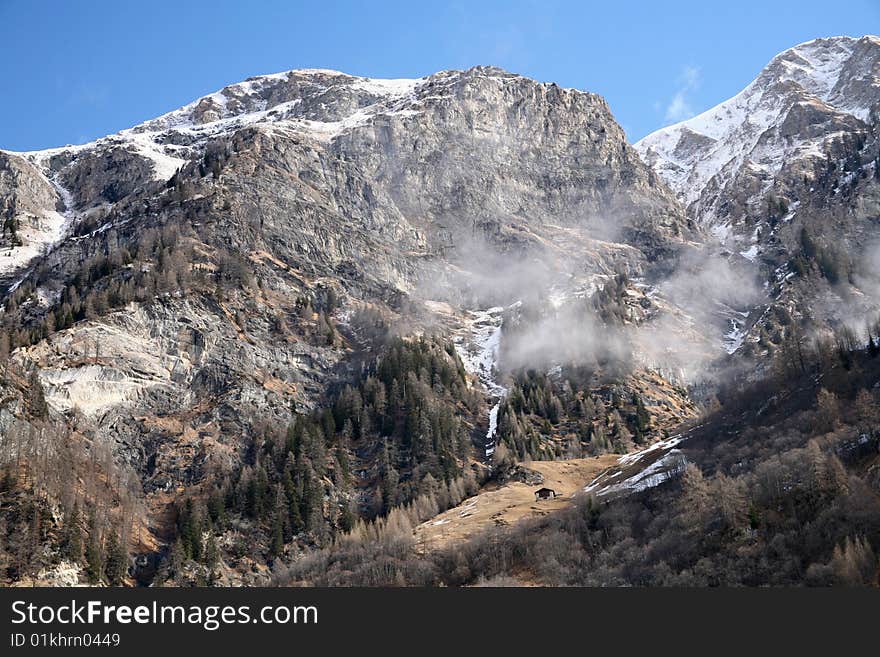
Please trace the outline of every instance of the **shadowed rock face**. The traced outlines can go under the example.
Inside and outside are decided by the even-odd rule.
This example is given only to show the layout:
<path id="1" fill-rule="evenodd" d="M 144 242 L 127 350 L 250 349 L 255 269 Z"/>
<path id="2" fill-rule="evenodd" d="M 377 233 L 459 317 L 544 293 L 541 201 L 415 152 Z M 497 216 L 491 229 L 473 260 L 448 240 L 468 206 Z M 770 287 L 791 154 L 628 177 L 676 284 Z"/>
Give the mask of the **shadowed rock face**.
<path id="1" fill-rule="evenodd" d="M 119 145 L 108 143 L 106 147 L 76 157 L 67 162 L 63 155 L 51 163 L 50 167 L 59 171 L 59 184 L 72 193 L 73 209 L 87 209 L 106 204 L 113 204 L 130 195 L 154 178 L 149 161 L 126 148 L 124 142 Z"/>

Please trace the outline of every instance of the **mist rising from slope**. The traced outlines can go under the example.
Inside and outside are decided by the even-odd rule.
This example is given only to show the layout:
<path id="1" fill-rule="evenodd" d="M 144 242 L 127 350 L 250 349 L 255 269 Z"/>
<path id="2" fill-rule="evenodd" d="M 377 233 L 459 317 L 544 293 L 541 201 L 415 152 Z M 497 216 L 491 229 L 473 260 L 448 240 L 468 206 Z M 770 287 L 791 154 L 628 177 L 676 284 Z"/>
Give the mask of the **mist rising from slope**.
<path id="1" fill-rule="evenodd" d="M 506 316 L 499 367 L 507 371 L 523 368 L 548 369 L 560 364 L 591 367 L 614 364 L 626 368 L 639 365 L 664 370 L 682 382 L 701 379 L 712 364 L 726 355 L 720 344 L 726 328 L 725 313 L 748 311 L 763 298 L 752 263 L 734 267 L 726 255 L 710 248 L 682 248 L 671 274 L 651 278 L 647 258 L 627 245 L 604 244 L 597 255 L 596 244 L 584 244 L 582 257 L 562 255 L 543 244 L 502 244 L 477 232 L 471 238 L 456 245 L 451 267 L 445 268 L 442 275 L 423 282 L 418 292 L 423 298 L 447 300 L 466 309 L 520 305 Z M 617 320 L 611 321 L 600 313 L 593 296 L 605 288 L 614 289 L 615 270 L 629 275 Z M 628 249 L 629 258 L 617 261 L 616 247 Z M 608 216 L 604 223 L 614 223 L 614 216 Z"/>

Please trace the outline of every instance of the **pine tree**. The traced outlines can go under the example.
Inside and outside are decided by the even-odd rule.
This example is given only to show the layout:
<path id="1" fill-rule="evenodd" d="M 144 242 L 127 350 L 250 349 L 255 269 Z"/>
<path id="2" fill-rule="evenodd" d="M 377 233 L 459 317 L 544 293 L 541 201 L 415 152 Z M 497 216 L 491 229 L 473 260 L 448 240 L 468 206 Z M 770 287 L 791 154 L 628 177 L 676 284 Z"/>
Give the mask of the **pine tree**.
<path id="1" fill-rule="evenodd" d="M 818 251 L 818 249 L 807 228 L 803 226 L 800 235 L 801 248 L 804 256 L 809 260 L 816 258 Z"/>
<path id="2" fill-rule="evenodd" d="M 682 494 L 680 500 L 680 510 L 686 523 L 692 530 L 701 531 L 709 508 L 710 498 L 709 486 L 702 474 L 700 468 L 688 462 L 682 477 Z"/>
<path id="3" fill-rule="evenodd" d="M 647 430 L 650 424 L 650 415 L 645 406 L 641 397 L 636 393 L 634 393 L 634 402 L 636 409 L 637 426 L 640 432 Z"/>
<path id="4" fill-rule="evenodd" d="M 226 521 L 226 508 L 223 492 L 218 486 L 212 492 L 208 500 L 207 508 L 210 519 L 215 526 L 222 526 Z"/>
<path id="5" fill-rule="evenodd" d="M 0 330 L 0 369 L 4 370 L 8 362 L 10 354 L 10 342 L 8 333 L 4 330 Z"/>
<path id="6" fill-rule="evenodd" d="M 211 569 L 215 568 L 219 561 L 220 553 L 214 536 L 212 532 L 209 536 L 205 544 L 203 563 Z"/>
<path id="7" fill-rule="evenodd" d="M 111 530 L 107 540 L 105 574 L 110 585 L 115 586 L 119 586 L 122 582 L 127 572 L 128 564 L 128 556 L 125 546 L 118 536 L 116 532 Z"/>
<path id="8" fill-rule="evenodd" d="M 839 545 L 835 547 L 831 563 L 832 570 L 838 583 L 847 586 L 858 586 L 875 585 L 877 581 L 876 571 L 877 563 L 874 553 L 869 542 L 863 538 L 854 539 L 847 537 L 842 547 Z"/>
<path id="9" fill-rule="evenodd" d="M 182 583 L 183 567 L 187 560 L 184 548 L 179 537 L 173 544 L 171 548 L 167 563 L 170 576 L 178 583 Z"/>
<path id="10" fill-rule="evenodd" d="M 78 505 L 74 505 L 73 509 L 66 515 L 63 527 L 61 542 L 61 551 L 63 556 L 72 561 L 77 562 L 81 560 L 83 555 L 83 542 L 81 529 L 79 525 L 80 521 L 80 514 Z"/>
<path id="11" fill-rule="evenodd" d="M 287 500 L 286 496 L 281 486 L 277 485 L 275 489 L 274 503 L 271 533 L 270 556 L 274 558 L 282 554 L 284 547 L 285 541 L 291 538 Z"/>
<path id="12" fill-rule="evenodd" d="M 93 512 L 90 517 L 89 528 L 89 538 L 86 553 L 86 573 L 90 583 L 95 584 L 101 581 L 104 567 L 103 560 L 103 553 L 95 514 Z"/>
<path id="13" fill-rule="evenodd" d="M 283 531 L 280 518 L 277 517 L 273 520 L 271 534 L 271 540 L 269 552 L 271 558 L 277 558 L 283 551 L 284 546 Z"/>
<path id="14" fill-rule="evenodd" d="M 733 479 L 723 474 L 719 474 L 715 476 L 714 487 L 714 492 L 722 519 L 728 527 L 735 530 L 744 527 L 748 519 L 748 505 L 746 495 L 741 482 L 737 479 Z"/>
<path id="15" fill-rule="evenodd" d="M 817 428 L 826 432 L 833 430 L 839 421 L 839 404 L 837 396 L 833 393 L 822 387 L 817 395 Z"/>
<path id="16" fill-rule="evenodd" d="M 340 530 L 345 533 L 352 531 L 357 520 L 357 517 L 350 504 L 343 504 L 338 521 Z"/>
<path id="17" fill-rule="evenodd" d="M 874 429 L 880 417 L 874 395 L 868 389 L 861 389 L 857 395 L 854 406 L 860 429 L 863 433 L 870 434 Z"/>

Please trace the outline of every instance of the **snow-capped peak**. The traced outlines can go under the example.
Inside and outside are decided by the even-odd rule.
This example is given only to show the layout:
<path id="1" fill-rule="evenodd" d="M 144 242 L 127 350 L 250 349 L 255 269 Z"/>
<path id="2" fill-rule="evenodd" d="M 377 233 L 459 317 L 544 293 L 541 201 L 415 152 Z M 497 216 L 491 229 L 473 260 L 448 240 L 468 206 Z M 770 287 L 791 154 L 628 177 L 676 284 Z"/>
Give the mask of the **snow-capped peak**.
<path id="1" fill-rule="evenodd" d="M 262 121 L 291 118 L 311 121 L 334 122 L 343 120 L 360 109 L 376 104 L 410 96 L 422 80 L 418 79 L 382 79 L 360 78 L 337 71 L 321 69 L 302 69 L 250 78 L 198 99 L 185 106 L 135 127 L 133 132 L 154 132 L 168 130 L 198 130 L 208 125 L 224 122 L 240 125 Z"/>
<path id="2" fill-rule="evenodd" d="M 767 132 L 780 127 L 793 109 L 815 110 L 822 114 L 848 115 L 852 119 L 867 121 L 871 110 L 880 100 L 880 37 L 866 36 L 861 38 L 839 37 L 817 39 L 800 44 L 776 56 L 752 83 L 736 96 L 690 119 L 654 132 L 635 144 L 635 148 L 687 205 L 697 200 L 712 180 L 721 189 L 745 166 L 760 169 L 771 175 L 776 174 L 786 160 L 807 156 L 822 157 L 822 137 L 806 139 L 799 135 L 769 138 Z"/>
<path id="3" fill-rule="evenodd" d="M 89 143 L 18 154 L 48 174 L 51 158 L 63 154 L 75 157 L 82 153 L 121 148 L 147 160 L 152 167 L 154 180 L 167 180 L 192 156 L 193 148 L 220 134 L 253 124 L 284 122 L 294 129 L 325 141 L 352 127 L 365 123 L 376 114 L 393 112 L 414 98 L 415 91 L 425 79 L 377 79 L 356 77 L 341 72 L 322 69 L 302 69 L 253 77 L 202 97 L 180 108 L 130 128 Z"/>

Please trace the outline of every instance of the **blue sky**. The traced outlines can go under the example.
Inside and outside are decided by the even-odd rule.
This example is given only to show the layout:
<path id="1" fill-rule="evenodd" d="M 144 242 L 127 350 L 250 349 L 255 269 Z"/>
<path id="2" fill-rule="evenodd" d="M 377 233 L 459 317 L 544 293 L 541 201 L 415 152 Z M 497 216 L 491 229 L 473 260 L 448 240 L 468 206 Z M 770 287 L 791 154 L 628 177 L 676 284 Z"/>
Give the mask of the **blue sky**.
<path id="1" fill-rule="evenodd" d="M 818 36 L 880 34 L 880 0 L 817 1 L 635 2 L 624 0 L 593 2 L 425 2 L 253 1 L 0 0 L 3 52 L 0 62 L 0 83 L 5 91 L 0 108 L 0 149 L 27 150 L 88 141 L 144 121 L 248 76 L 306 67 L 331 68 L 369 77 L 418 77 L 444 69 L 493 64 L 534 78 L 603 94 L 632 141 L 664 125 L 710 107 L 740 91 L 778 51 Z"/>

